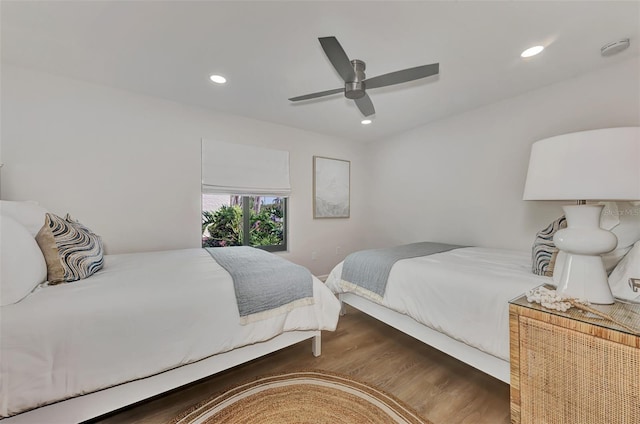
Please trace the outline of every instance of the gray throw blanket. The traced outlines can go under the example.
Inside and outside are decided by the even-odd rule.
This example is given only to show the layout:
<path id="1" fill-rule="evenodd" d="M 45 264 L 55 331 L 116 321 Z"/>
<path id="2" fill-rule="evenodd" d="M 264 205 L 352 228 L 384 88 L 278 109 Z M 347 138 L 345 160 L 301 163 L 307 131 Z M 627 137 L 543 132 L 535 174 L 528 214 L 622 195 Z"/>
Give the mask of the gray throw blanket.
<path id="1" fill-rule="evenodd" d="M 392 267 L 398 260 L 419 257 L 448 251 L 465 246 L 428 242 L 422 242 L 387 248 L 366 250 L 355 252 L 347 256 L 343 265 L 341 278 L 343 287 L 380 301 L 385 293 L 388 277 Z"/>
<path id="2" fill-rule="evenodd" d="M 240 323 L 245 324 L 269 317 L 282 314 L 300 306 L 313 304 L 313 286 L 311 273 L 306 268 L 292 263 L 278 256 L 259 249 L 243 246 L 236 247 L 212 248 L 205 248 L 217 263 L 229 272 L 233 280 L 240 318 Z"/>

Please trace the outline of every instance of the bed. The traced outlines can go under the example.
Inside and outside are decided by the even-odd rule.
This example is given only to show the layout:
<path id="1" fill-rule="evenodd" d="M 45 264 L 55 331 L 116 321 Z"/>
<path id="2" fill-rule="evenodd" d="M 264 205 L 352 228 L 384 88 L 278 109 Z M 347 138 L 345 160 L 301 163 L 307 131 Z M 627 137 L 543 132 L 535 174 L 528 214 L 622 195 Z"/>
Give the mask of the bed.
<path id="1" fill-rule="evenodd" d="M 19 301 L 1 306 L 0 354 L 1 358 L 1 381 L 0 414 L 2 423 L 79 422 L 98 416 L 189 383 L 299 342 L 309 340 L 312 353 L 319 356 L 321 330 L 335 330 L 341 306 L 335 297 L 317 278 L 312 277 L 312 302 L 241 324 L 232 277 L 205 249 L 183 249 L 179 250 L 113 255 L 105 255 L 103 268 L 89 277 L 73 283 L 54 285 L 40 284 Z M 5 228 L 11 218 L 6 218 L 3 210 L 3 262 L 10 264 L 7 238 L 11 232 Z M 3 269 L 3 280 L 8 271 Z"/>
<path id="2" fill-rule="evenodd" d="M 353 253 L 331 271 L 326 281 L 327 286 L 338 295 L 343 305 L 348 304 L 504 382 L 510 382 L 508 302 L 535 287 L 546 284 L 557 286 L 560 278 L 564 254 L 553 245 L 553 234 L 561 228 L 564 217 L 560 217 L 537 233 L 531 251 L 524 251 L 479 247 L 467 247 L 425 242 L 382 249 L 367 250 Z M 609 274 L 609 285 L 615 297 L 624 301 L 640 302 L 640 294 L 629 283 L 637 280 L 640 275 L 640 205 L 622 202 L 610 203 L 606 203 L 600 224 L 614 233 L 618 240 L 617 248 L 601 256 Z"/>
<path id="3" fill-rule="evenodd" d="M 477 247 L 460 247 L 445 252 L 399 260 L 391 267 L 385 293 L 381 298 L 369 295 L 342 283 L 342 270 L 344 262 L 337 265 L 331 272 L 326 281 L 327 286 L 338 295 L 343 304 L 348 304 L 480 370 L 505 382 L 509 383 L 509 350 L 508 301 L 537 286 L 552 281 L 548 278 L 531 273 L 531 256 L 530 252 Z"/>

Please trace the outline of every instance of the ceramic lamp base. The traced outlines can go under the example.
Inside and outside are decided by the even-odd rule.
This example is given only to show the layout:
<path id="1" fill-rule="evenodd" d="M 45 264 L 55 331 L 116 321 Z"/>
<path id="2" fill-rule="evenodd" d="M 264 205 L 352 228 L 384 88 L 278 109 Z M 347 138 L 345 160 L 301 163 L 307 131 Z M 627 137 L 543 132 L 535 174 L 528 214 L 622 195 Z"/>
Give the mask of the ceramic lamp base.
<path id="1" fill-rule="evenodd" d="M 575 205 L 563 207 L 567 220 L 567 228 L 557 232 L 554 237 L 554 242 L 559 249 L 567 252 L 567 257 L 558 287 L 558 292 L 567 296 L 587 300 L 592 303 L 601 304 L 611 304 L 615 302 L 609 286 L 606 272 L 600 255 L 614 249 L 618 243 L 615 235 L 609 231 L 600 228 L 599 221 L 603 205 Z"/>

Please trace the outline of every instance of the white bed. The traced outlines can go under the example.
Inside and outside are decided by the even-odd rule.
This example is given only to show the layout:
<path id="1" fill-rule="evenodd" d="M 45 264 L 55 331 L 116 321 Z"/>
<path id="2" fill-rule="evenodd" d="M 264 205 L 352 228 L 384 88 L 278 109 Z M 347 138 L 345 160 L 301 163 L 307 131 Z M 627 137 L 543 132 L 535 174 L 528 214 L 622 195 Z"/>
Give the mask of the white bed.
<path id="1" fill-rule="evenodd" d="M 325 283 L 342 301 L 424 342 L 505 382 L 509 382 L 509 350 L 508 301 L 539 285 L 551 282 L 550 278 L 536 275 L 531 272 L 531 256 L 530 252 L 474 247 L 468 247 L 416 258 L 399 260 L 391 269 L 386 290 L 381 302 L 345 291 L 341 284 L 342 263 L 334 268 Z"/>
<path id="2" fill-rule="evenodd" d="M 335 330 L 340 306 L 334 295 L 315 276 L 313 283 L 314 304 L 296 308 L 289 312 L 240 326 L 232 279 L 202 248 L 170 251 L 105 256 L 104 269 L 79 282 L 38 288 L 19 302 L 1 308 L 1 381 L 0 416 L 22 413 L 1 421 L 6 423 L 23 422 L 80 422 L 207 376 L 306 339 L 313 339 L 314 354 L 320 355 L 320 330 Z M 22 411 L 66 399 L 70 399 L 26 412 Z"/>

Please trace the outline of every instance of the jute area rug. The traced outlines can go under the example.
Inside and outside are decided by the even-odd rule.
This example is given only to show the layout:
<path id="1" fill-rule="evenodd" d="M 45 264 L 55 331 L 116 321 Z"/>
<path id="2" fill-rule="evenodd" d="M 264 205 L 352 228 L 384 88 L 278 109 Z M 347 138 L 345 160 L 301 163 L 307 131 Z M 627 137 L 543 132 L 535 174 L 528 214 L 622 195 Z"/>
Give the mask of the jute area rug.
<path id="1" fill-rule="evenodd" d="M 292 372 L 263 377 L 251 382 L 237 386 L 190 409 L 174 419 L 172 424 L 211 424 L 216 423 L 271 424 L 313 423 L 319 424 L 432 424 L 422 418 L 411 408 L 391 395 L 362 382 L 357 381 L 347 376 L 321 371 L 305 371 L 303 372 Z"/>

